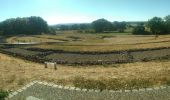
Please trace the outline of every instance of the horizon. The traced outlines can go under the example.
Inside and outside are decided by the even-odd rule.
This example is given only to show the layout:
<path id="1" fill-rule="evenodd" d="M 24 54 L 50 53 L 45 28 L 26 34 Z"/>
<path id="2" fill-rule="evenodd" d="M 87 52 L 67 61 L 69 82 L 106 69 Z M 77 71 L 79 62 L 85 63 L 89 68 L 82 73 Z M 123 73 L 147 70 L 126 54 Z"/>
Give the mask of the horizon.
<path id="1" fill-rule="evenodd" d="M 148 21 L 148 19 L 150 19 L 155 16 L 160 17 L 164 17 L 170 14 L 170 5 L 169 7 L 170 1 L 168 0 L 163 0 L 165 1 L 159 0 L 141 0 L 143 1 L 135 0 L 106 0 L 108 1 L 100 0 L 102 1 L 96 0 L 67 0 L 29 0 L 25 1 L 21 0 L 17 0 L 13 1 L 9 0 L 4 0 L 6 1 L 0 1 L 1 7 L 0 11 L 2 12 L 1 16 L 0 17 L 0 21 L 3 21 L 10 18 L 24 17 L 35 16 L 39 16 L 43 18 L 50 25 L 62 24 L 77 23 L 90 23 L 95 20 L 102 18 L 104 18 L 111 22 L 116 21 L 128 21 L 126 22 L 133 21 Z"/>
<path id="2" fill-rule="evenodd" d="M 90 22 L 74 22 L 66 23 L 68 22 L 62 23 L 58 23 L 54 24 L 56 23 L 52 24 L 47 24 L 51 26 L 56 25 L 67 25 L 71 24 L 69 25 L 76 24 L 89 24 L 96 20 L 100 19 L 104 19 L 109 21 L 112 22 L 116 22 L 114 21 L 121 22 L 133 22 L 131 23 L 136 22 L 148 22 L 146 21 L 122 21 L 124 20 L 120 21 L 115 20 L 113 21 L 109 20 L 105 18 L 100 18 L 96 19 Z M 40 17 L 43 18 L 41 16 L 25 16 L 28 17 Z M 20 18 L 25 18 L 23 17 L 16 17 L 13 19 Z M 0 21 L 1 22 L 5 21 L 6 20 L 10 19 L 12 18 L 7 18 L 9 19 L 6 19 L 2 21 Z M 44 20 L 48 23 L 45 19 Z"/>

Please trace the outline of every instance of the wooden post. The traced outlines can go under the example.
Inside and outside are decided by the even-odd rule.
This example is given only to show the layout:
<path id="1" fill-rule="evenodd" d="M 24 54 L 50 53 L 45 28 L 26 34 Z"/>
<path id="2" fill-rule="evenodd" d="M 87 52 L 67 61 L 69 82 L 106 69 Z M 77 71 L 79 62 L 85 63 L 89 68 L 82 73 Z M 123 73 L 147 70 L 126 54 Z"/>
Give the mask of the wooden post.
<path id="1" fill-rule="evenodd" d="M 45 68 L 47 68 L 47 62 L 45 62 Z"/>
<path id="2" fill-rule="evenodd" d="M 55 61 L 54 65 L 54 69 L 57 70 L 57 65 Z"/>

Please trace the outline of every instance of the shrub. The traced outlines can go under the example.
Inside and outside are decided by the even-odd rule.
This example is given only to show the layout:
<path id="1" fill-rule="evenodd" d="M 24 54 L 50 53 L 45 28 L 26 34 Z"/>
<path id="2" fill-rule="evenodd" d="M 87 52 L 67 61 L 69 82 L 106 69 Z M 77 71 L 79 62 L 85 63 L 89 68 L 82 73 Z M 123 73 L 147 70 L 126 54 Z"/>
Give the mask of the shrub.
<path id="1" fill-rule="evenodd" d="M 1 89 L 0 90 L 0 100 L 6 100 L 4 99 L 8 96 L 8 92 Z"/>
<path id="2" fill-rule="evenodd" d="M 150 33 L 146 31 L 145 32 L 145 27 L 141 25 L 139 25 L 134 28 L 132 33 L 135 35 L 150 35 Z"/>
<path id="3" fill-rule="evenodd" d="M 111 78 L 106 80 L 105 79 L 106 87 L 107 85 L 106 89 L 111 90 L 118 90 L 123 89 L 124 86 L 122 81 L 119 79 Z"/>
<path id="4" fill-rule="evenodd" d="M 79 77 L 75 77 L 73 81 L 73 83 L 75 86 L 76 87 L 84 88 L 89 89 L 97 89 L 101 90 L 106 89 L 106 86 L 103 82 L 103 81 L 91 79 L 86 79 L 83 77 L 77 76 Z"/>
<path id="5" fill-rule="evenodd" d="M 128 89 L 134 89 L 145 88 L 153 85 L 152 82 L 149 81 L 149 79 L 136 79 L 126 80 L 122 81 L 121 79 L 109 78 L 108 79 L 104 78 L 96 79 L 87 79 L 83 77 L 77 76 L 79 77 L 75 77 L 73 81 L 74 86 L 76 87 L 90 89 L 97 89 L 101 90 L 101 91 L 106 89 L 109 90 L 116 90 L 125 89 L 123 90 Z"/>
<path id="6" fill-rule="evenodd" d="M 170 85 L 170 79 L 165 82 L 167 83 L 165 84 Z"/>
<path id="7" fill-rule="evenodd" d="M 125 82 L 126 85 L 124 86 L 126 86 L 125 89 L 135 89 L 146 88 L 153 85 L 152 84 L 149 80 L 150 79 L 133 79 Z"/>
<path id="8" fill-rule="evenodd" d="M 16 77 L 16 75 L 11 75 L 6 82 L 9 83 L 13 83 L 15 81 Z"/>
<path id="9" fill-rule="evenodd" d="M 17 84 L 20 85 L 24 85 L 24 84 L 26 81 L 26 79 L 22 78 L 20 79 L 19 79 Z"/>

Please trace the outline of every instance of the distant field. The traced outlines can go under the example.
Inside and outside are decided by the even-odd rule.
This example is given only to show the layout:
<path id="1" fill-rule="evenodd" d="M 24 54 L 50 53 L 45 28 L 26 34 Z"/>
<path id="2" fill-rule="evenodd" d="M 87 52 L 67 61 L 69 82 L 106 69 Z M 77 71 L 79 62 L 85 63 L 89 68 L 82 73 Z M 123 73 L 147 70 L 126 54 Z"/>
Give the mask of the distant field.
<path id="1" fill-rule="evenodd" d="M 2 45 L 0 46 L 0 50 L 1 52 L 32 61 L 42 63 L 45 61 L 54 61 L 60 64 L 85 65 L 100 65 L 118 63 L 122 63 L 142 61 L 146 62 L 147 61 L 170 59 L 170 35 L 162 35 L 155 39 L 155 36 L 149 35 L 119 35 L 124 33 L 117 34 L 113 33 L 109 33 L 91 34 L 69 32 L 71 31 L 63 33 L 58 33 L 55 35 L 43 35 L 21 36 L 16 36 L 8 38 L 7 41 L 10 43 L 22 42 L 29 43 L 37 43 L 39 44 L 29 45 L 17 45 L 16 43 L 16 46 L 12 45 L 10 46 L 6 45 Z M 129 50 L 127 51 L 125 53 L 125 50 Z M 9 41 L 14 41 L 12 42 Z"/>
<path id="2" fill-rule="evenodd" d="M 56 35 L 45 35 L 25 36 L 17 36 L 9 38 L 7 40 L 8 43 L 27 42 L 29 42 L 42 43 L 42 44 L 34 46 L 28 47 L 31 48 L 51 49 L 55 50 L 74 51 L 82 51 L 91 52 L 89 51 L 104 52 L 118 50 L 140 49 L 149 48 L 168 47 L 170 47 L 170 35 L 162 35 L 155 39 L 155 37 L 151 35 L 149 36 L 142 36 L 144 35 L 139 36 L 131 35 L 120 35 L 122 33 L 117 34 L 113 33 L 108 33 L 94 34 L 74 33 L 59 33 Z M 53 44 L 45 44 L 46 42 L 51 43 L 53 42 Z"/>
<path id="3" fill-rule="evenodd" d="M 150 87 L 162 85 L 166 84 L 170 84 L 170 61 L 148 62 L 143 63 L 143 62 L 132 63 L 122 64 L 107 65 L 85 66 L 72 66 L 56 65 L 59 66 L 58 70 L 54 70 L 53 68 L 49 68 L 45 69 L 44 65 L 26 61 L 12 57 L 2 54 L 0 54 L 0 73 L 1 71 L 0 80 L 0 87 L 1 89 L 10 90 L 15 90 L 30 82 L 34 80 L 40 80 L 44 81 L 53 82 L 59 84 L 71 86 L 76 86 L 81 87 L 103 89 L 122 89 Z"/>

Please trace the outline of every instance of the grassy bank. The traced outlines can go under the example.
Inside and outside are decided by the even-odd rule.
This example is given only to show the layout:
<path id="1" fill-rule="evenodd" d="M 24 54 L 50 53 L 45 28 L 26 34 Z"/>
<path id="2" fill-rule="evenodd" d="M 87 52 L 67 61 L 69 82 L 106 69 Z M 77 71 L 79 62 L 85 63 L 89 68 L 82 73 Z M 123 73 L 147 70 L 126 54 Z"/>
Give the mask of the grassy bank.
<path id="1" fill-rule="evenodd" d="M 113 90 L 122 89 L 139 88 L 157 86 L 161 85 L 168 84 L 170 83 L 170 61 L 145 62 L 145 63 L 141 62 L 125 64 L 119 64 L 100 66 L 99 65 L 93 66 L 69 66 L 59 65 L 58 64 L 59 68 L 58 70 L 53 70 L 55 69 L 48 67 L 50 68 L 45 69 L 43 65 L 31 62 L 26 61 L 12 57 L 2 54 L 0 54 L 0 69 L 1 73 L 0 78 L 0 88 L 7 90 L 15 90 L 34 80 L 38 80 L 57 83 L 58 84 L 72 86 L 76 86 L 81 88 L 85 88 L 106 89 L 115 89 Z"/>

